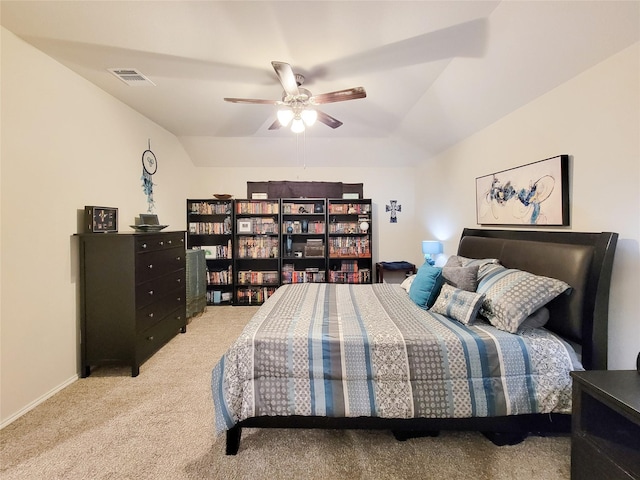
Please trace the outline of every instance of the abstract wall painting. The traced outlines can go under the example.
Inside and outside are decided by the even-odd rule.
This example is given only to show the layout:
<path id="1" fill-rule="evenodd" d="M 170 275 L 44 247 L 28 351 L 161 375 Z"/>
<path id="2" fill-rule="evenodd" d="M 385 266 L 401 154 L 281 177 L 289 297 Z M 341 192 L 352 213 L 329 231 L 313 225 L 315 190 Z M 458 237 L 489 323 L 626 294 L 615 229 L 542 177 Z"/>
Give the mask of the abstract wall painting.
<path id="1" fill-rule="evenodd" d="M 568 155 L 561 155 L 543 160 L 476 178 L 476 197 L 477 223 L 483 225 L 522 225 L 545 226 L 568 226 L 569 220 Z"/>

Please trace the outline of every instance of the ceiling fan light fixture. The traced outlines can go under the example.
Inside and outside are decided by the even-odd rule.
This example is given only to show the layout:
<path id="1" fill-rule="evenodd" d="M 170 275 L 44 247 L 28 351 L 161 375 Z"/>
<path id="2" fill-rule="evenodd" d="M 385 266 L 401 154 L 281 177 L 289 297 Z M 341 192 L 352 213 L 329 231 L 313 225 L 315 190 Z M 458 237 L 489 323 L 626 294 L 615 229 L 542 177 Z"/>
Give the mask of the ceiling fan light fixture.
<path id="1" fill-rule="evenodd" d="M 301 115 L 302 119 L 306 125 L 307 126 L 311 126 L 316 122 L 318 115 L 316 110 L 310 109 L 306 109 L 302 111 Z"/>
<path id="2" fill-rule="evenodd" d="M 292 122 L 291 127 L 291 131 L 295 133 L 300 133 L 304 131 L 305 130 L 305 126 L 303 120 L 299 118 L 295 118 Z"/>
<path id="3" fill-rule="evenodd" d="M 294 113 L 291 109 L 287 108 L 284 108 L 277 111 L 277 117 L 280 124 L 285 127 L 291 122 L 294 117 Z"/>

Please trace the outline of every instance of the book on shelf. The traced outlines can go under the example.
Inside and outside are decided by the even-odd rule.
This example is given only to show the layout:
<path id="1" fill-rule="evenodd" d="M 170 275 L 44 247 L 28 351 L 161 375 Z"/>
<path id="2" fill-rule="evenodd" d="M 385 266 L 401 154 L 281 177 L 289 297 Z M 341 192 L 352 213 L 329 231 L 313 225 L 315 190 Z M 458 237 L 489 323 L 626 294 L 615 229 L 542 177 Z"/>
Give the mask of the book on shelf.
<path id="1" fill-rule="evenodd" d="M 193 246 L 192 249 L 195 250 L 204 250 L 206 259 L 232 259 L 232 247 L 231 240 L 228 240 L 227 244 L 215 245 L 211 245 Z"/>
<path id="2" fill-rule="evenodd" d="M 190 213 L 195 214 L 207 215 L 224 214 L 231 214 L 231 202 L 227 201 L 222 202 L 216 201 L 208 201 L 204 202 L 192 202 L 191 205 Z"/>

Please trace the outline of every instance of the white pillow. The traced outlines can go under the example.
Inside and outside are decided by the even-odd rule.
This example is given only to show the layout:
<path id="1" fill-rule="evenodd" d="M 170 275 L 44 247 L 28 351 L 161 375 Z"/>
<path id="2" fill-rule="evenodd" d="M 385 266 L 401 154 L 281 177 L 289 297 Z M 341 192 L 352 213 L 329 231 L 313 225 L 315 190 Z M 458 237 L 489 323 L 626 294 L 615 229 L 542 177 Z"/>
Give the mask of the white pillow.
<path id="1" fill-rule="evenodd" d="M 416 276 L 416 274 L 413 274 L 409 276 L 399 285 L 406 291 L 409 292 L 409 290 Z"/>

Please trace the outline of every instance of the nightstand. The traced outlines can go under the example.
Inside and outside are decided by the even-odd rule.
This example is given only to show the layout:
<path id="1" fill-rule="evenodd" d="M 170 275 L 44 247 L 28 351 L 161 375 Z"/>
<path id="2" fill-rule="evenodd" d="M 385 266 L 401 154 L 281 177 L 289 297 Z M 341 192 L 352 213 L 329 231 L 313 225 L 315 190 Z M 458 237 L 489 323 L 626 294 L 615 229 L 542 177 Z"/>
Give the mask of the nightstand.
<path id="1" fill-rule="evenodd" d="M 573 405 L 571 455 L 571 479 L 640 479 L 640 375 L 634 370 L 626 371 L 610 371 L 588 371 L 572 372 L 573 382 Z"/>
<path id="2" fill-rule="evenodd" d="M 416 266 L 411 263 L 403 261 L 398 262 L 382 262 L 376 263 L 376 283 L 383 283 L 384 271 L 393 272 L 398 272 L 403 273 L 407 276 L 416 273 Z"/>

